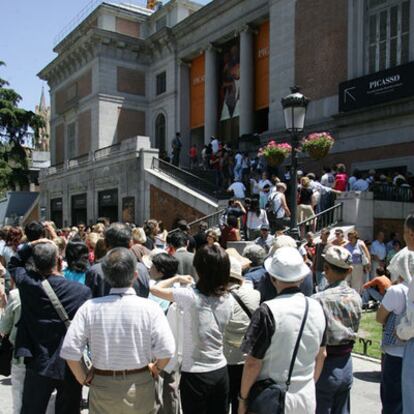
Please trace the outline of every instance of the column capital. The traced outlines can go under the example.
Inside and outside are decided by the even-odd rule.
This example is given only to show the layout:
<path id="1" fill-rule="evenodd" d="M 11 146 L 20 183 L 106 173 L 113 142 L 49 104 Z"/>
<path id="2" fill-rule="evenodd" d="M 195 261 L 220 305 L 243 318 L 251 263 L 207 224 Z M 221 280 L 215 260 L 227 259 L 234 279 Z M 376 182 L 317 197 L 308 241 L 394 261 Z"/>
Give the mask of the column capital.
<path id="1" fill-rule="evenodd" d="M 217 46 L 210 42 L 205 48 L 205 51 L 209 51 L 220 52 L 222 51 L 222 49 L 218 47 Z"/>
<path id="2" fill-rule="evenodd" d="M 249 24 L 244 24 L 238 29 L 237 34 L 246 33 L 257 34 L 258 32 L 257 28 L 256 28 Z"/>
<path id="3" fill-rule="evenodd" d="M 189 68 L 191 67 L 191 62 L 185 60 L 181 58 L 178 58 L 177 60 L 177 64 L 181 66 L 185 66 Z"/>

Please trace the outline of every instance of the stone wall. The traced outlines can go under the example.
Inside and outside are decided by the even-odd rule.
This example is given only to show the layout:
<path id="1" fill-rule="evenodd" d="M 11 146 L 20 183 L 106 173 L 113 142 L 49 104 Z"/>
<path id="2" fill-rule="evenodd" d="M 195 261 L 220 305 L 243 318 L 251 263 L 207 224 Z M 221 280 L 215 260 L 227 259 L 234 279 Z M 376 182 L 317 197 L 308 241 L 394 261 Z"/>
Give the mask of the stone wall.
<path id="1" fill-rule="evenodd" d="M 295 76 L 296 84 L 302 86 L 304 94 L 314 100 L 338 94 L 338 84 L 347 79 L 347 36 L 348 32 L 347 23 L 347 0 L 300 0 L 296 2 L 295 37 Z"/>
<path id="2" fill-rule="evenodd" d="M 150 185 L 150 217 L 158 220 L 162 220 L 166 229 L 172 229 L 176 221 L 183 218 L 189 222 L 202 218 L 204 214 L 167 193 L 159 189 L 152 185 Z"/>

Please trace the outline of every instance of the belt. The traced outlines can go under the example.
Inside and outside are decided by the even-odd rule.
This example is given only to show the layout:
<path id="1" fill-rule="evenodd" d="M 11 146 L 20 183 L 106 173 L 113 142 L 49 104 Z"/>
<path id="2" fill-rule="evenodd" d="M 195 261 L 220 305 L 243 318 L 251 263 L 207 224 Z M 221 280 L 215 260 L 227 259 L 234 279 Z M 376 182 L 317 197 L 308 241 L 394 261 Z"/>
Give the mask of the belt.
<path id="1" fill-rule="evenodd" d="M 149 370 L 148 366 L 146 366 L 141 368 L 128 370 L 115 370 L 117 371 L 109 370 L 102 370 L 95 368 L 94 369 L 94 374 L 102 376 L 123 376 L 135 374 L 147 371 Z"/>

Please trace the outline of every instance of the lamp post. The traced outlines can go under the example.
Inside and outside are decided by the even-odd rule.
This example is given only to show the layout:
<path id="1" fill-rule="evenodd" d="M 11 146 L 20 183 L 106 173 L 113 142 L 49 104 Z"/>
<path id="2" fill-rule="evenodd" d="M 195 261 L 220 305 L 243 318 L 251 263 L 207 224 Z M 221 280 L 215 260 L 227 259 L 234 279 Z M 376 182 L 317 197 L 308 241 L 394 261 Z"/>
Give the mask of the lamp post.
<path id="1" fill-rule="evenodd" d="M 290 226 L 290 235 L 296 239 L 299 239 L 299 231 L 297 225 L 297 166 L 298 160 L 297 155 L 297 151 L 299 144 L 299 135 L 303 132 L 307 106 L 310 100 L 301 93 L 299 88 L 296 86 L 291 88 L 291 94 L 281 99 L 281 103 L 283 108 L 285 121 L 286 129 L 291 135 L 291 144 L 292 148 L 290 176 L 291 181 L 290 204 L 291 215 Z"/>

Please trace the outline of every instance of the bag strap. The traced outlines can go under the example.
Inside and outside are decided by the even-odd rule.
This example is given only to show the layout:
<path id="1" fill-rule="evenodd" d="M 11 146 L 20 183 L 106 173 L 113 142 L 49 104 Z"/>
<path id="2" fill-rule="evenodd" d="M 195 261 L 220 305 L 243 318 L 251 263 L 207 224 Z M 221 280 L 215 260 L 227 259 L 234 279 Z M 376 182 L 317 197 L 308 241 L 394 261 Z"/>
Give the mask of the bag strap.
<path id="1" fill-rule="evenodd" d="M 67 329 L 69 328 L 70 324 L 70 320 L 68 315 L 66 311 L 61 303 L 52 287 L 47 279 L 46 279 L 42 281 L 42 285 L 45 292 L 52 304 L 57 313 L 60 318 L 64 323 Z"/>
<path id="2" fill-rule="evenodd" d="M 301 339 L 306 321 L 307 319 L 309 307 L 308 299 L 305 296 L 305 310 L 301 325 L 298 336 L 295 346 L 290 365 L 289 371 L 288 378 L 286 382 L 287 390 L 289 389 L 291 378 L 293 371 L 295 363 L 296 358 L 298 351 Z"/>
<path id="3" fill-rule="evenodd" d="M 252 314 L 251 312 L 246 305 L 238 295 L 232 290 L 230 292 L 231 294 L 237 302 L 242 309 L 247 315 L 249 318 L 250 320 L 252 316 Z"/>

